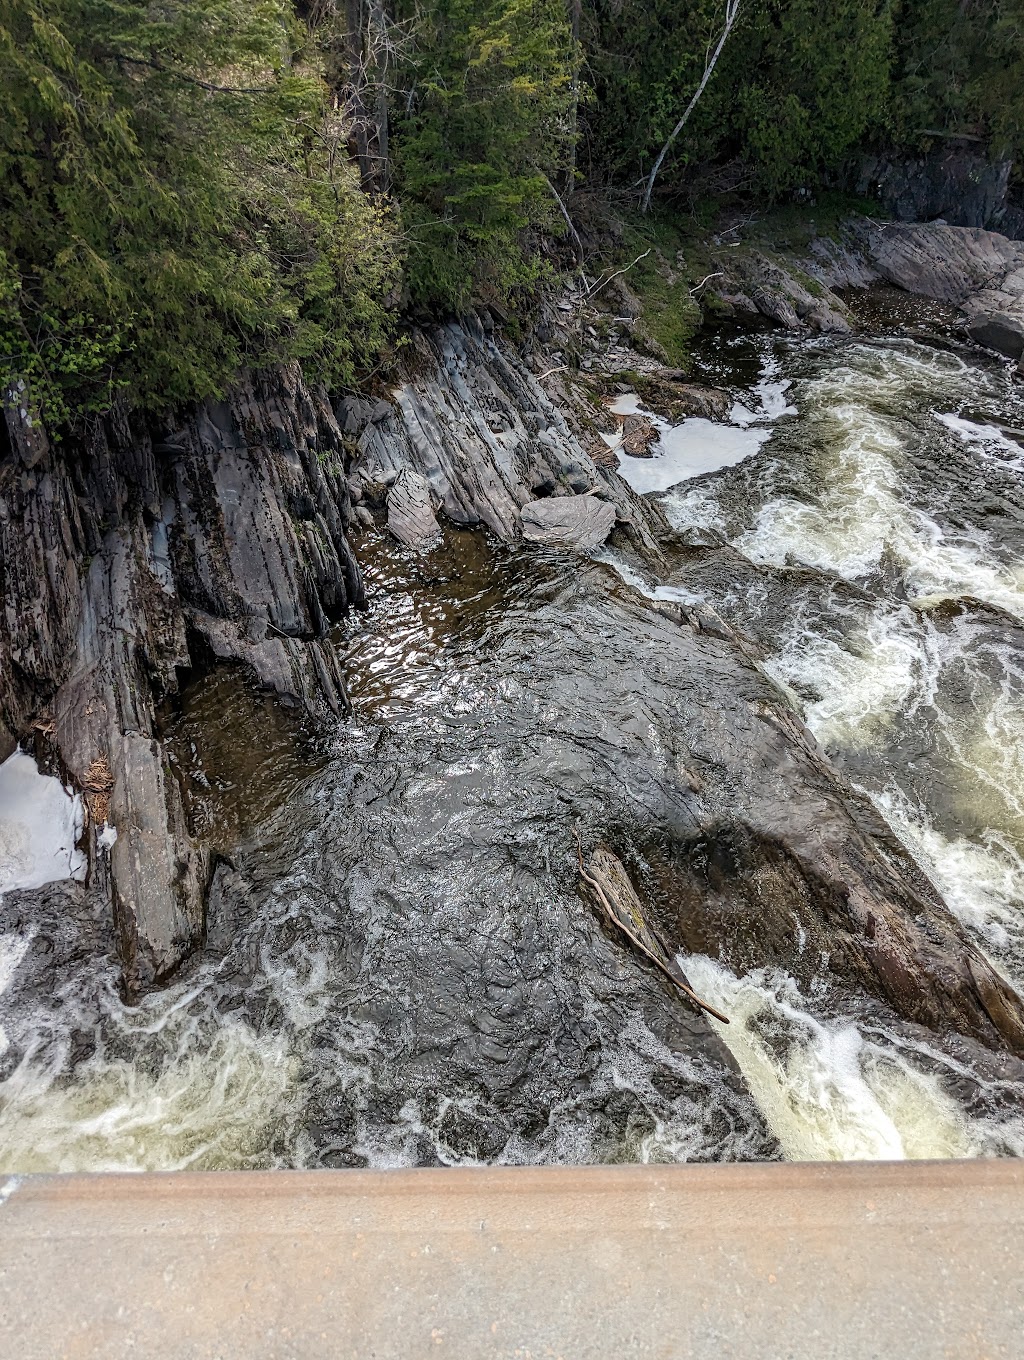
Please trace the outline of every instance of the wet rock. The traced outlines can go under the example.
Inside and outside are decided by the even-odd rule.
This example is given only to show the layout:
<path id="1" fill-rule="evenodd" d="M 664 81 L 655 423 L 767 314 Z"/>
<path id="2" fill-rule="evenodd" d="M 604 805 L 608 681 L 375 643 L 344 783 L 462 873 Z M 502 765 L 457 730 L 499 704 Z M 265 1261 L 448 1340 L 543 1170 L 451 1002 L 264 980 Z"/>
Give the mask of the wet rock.
<path id="1" fill-rule="evenodd" d="M 616 521 L 616 511 L 613 505 L 592 495 L 585 494 L 571 497 L 556 497 L 530 502 L 521 511 L 523 536 L 527 541 L 548 546 L 584 551 L 597 547 L 606 540 Z"/>
<path id="2" fill-rule="evenodd" d="M 426 478 L 408 468 L 403 468 L 389 490 L 387 500 L 388 529 L 402 544 L 417 549 L 424 549 L 436 543 L 440 537 L 440 530 L 433 508 L 430 488 Z"/>
<path id="3" fill-rule="evenodd" d="M 240 662 L 284 699 L 317 714 L 339 711 L 348 702 L 328 628 L 363 597 L 362 581 L 346 535 L 350 511 L 340 429 L 323 395 L 306 388 L 295 366 L 241 380 L 229 397 L 183 411 L 172 429 L 154 429 L 117 411 L 81 438 L 51 445 L 18 403 L 6 402 L 7 448 L 0 460 L 0 724 L 14 737 L 34 736 L 80 789 L 99 764 L 111 772 L 106 814 L 119 834 L 108 859 L 96 850 L 96 822 L 89 827 L 90 863 L 117 923 L 126 989 L 130 997 L 167 976 L 201 941 L 209 855 L 191 833 L 177 783 L 167 767 L 157 717 L 158 704 L 177 693 L 183 676 L 221 660 Z M 54 716 L 44 725 L 34 720 L 44 711 Z"/>
<path id="4" fill-rule="evenodd" d="M 1016 316 L 1005 313 L 991 313 L 975 311 L 967 325 L 968 334 L 977 343 L 1013 358 L 1021 358 L 1024 353 L 1024 306 Z"/>

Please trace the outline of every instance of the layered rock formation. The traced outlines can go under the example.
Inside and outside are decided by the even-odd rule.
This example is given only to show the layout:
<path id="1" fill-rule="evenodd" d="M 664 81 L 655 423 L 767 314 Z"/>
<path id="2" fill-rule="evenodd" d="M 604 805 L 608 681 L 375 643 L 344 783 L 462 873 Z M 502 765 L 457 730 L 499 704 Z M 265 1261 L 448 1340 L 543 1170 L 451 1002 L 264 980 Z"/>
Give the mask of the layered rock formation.
<path id="1" fill-rule="evenodd" d="M 860 217 L 846 223 L 839 235 L 815 237 L 803 259 L 778 255 L 765 248 L 721 257 L 722 277 L 715 287 L 719 307 L 739 317 L 759 314 L 791 330 L 846 331 L 852 327 L 849 307 L 836 291 L 885 282 L 912 294 L 948 304 L 961 312 L 967 335 L 977 343 L 1019 361 L 1024 355 L 1024 243 L 982 228 L 950 226 L 945 223 L 883 223 Z"/>
<path id="2" fill-rule="evenodd" d="M 0 480 L 0 758 L 26 739 L 88 798 L 91 889 L 107 892 L 116 918 L 128 996 L 168 976 L 202 941 L 210 854 L 190 832 L 183 800 L 161 742 L 158 707 L 179 692 L 182 680 L 220 661 L 242 663 L 259 683 L 314 716 L 338 714 L 348 703 L 329 628 L 364 597 L 359 570 L 347 538 L 353 501 L 381 504 L 393 533 L 405 544 L 425 548 L 438 538 L 437 511 L 459 525 L 483 525 L 505 540 L 523 535 L 522 507 L 556 501 L 572 531 L 538 536 L 561 546 L 594 546 L 619 523 L 637 546 L 656 554 L 661 513 L 638 499 L 613 471 L 597 466 L 572 427 L 535 380 L 502 352 L 478 325 L 444 327 L 416 336 L 405 378 L 387 400 L 346 399 L 335 414 L 323 395 L 307 388 L 295 367 L 247 378 L 223 402 L 208 401 L 163 430 L 120 415 L 97 424 L 86 438 L 53 443 L 33 420 L 26 391 L 7 392 Z M 105 822 L 118 833 L 108 851 L 96 843 Z"/>
<path id="3" fill-rule="evenodd" d="M 438 327 L 415 334 L 404 380 L 391 392 L 391 402 L 346 401 L 338 407 L 342 426 L 352 432 L 358 446 L 350 473 L 358 498 L 386 503 L 389 525 L 405 543 L 430 541 L 430 511 L 440 511 L 455 526 L 484 526 L 504 541 L 518 538 L 523 532 L 522 508 L 537 500 L 585 496 L 606 502 L 615 513 L 599 515 L 605 537 L 616 522 L 644 549 L 657 554 L 657 535 L 665 526 L 659 510 L 638 498 L 612 469 L 597 462 L 584 442 L 584 430 L 570 407 L 558 407 L 534 376 L 494 343 L 479 321 Z M 430 505 L 425 504 L 424 485 L 429 492 Z"/>
<path id="4" fill-rule="evenodd" d="M 345 704 L 344 683 L 326 632 L 363 594 L 359 571 L 346 537 L 349 509 L 340 435 L 328 403 L 305 386 L 295 368 L 241 382 L 227 402 L 207 403 L 164 432 L 118 417 L 97 424 L 86 438 L 53 443 L 32 419 L 25 392 L 9 392 L 4 407 L 6 436 L 0 460 L 0 730 L 6 750 L 28 738 L 86 795 L 91 815 L 89 846 L 91 876 L 103 884 L 114 909 L 129 996 L 169 974 L 201 941 L 209 856 L 189 833 L 180 793 L 162 748 L 156 708 L 179 690 L 183 678 L 219 659 L 238 661 L 283 698 L 313 711 L 339 711 Z M 118 832 L 109 854 L 96 843 L 103 822 Z"/>

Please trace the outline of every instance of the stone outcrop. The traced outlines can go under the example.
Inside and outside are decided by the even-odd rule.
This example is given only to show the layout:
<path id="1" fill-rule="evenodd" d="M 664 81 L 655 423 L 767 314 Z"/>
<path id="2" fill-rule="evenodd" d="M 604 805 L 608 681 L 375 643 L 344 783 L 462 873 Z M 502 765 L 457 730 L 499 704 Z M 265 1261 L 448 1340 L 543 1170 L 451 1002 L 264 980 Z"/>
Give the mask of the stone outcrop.
<path id="1" fill-rule="evenodd" d="M 617 807 L 623 849 L 629 849 L 639 826 L 651 829 L 643 853 L 651 874 L 657 928 L 673 951 L 722 957 L 737 974 L 768 966 L 784 968 L 809 988 L 823 967 L 838 984 L 879 999 L 903 1019 L 943 1034 L 950 1030 L 1024 1057 L 1024 1002 L 969 940 L 936 891 L 869 802 L 850 787 L 773 684 L 759 671 L 744 640 L 719 618 L 667 601 L 652 602 L 623 587 L 621 604 L 592 629 L 594 661 L 600 668 L 600 694 L 592 679 L 557 725 L 562 733 L 583 741 L 587 711 L 602 713 L 602 732 L 620 715 L 639 711 L 658 733 L 659 770 L 644 765 L 617 729 L 616 761 L 629 811 Z M 535 684 L 548 696 L 557 692 L 557 681 L 539 666 Z"/>
<path id="2" fill-rule="evenodd" d="M 179 789 L 163 754 L 157 706 L 178 692 L 183 678 L 219 659 L 241 662 L 266 686 L 310 711 L 337 712 L 346 704 L 343 680 L 326 632 L 363 594 L 360 574 L 346 537 L 349 507 L 340 433 L 327 401 L 305 387 L 295 367 L 245 379 L 227 401 L 207 403 L 186 413 L 171 431 L 112 416 L 83 439 L 53 443 L 32 419 L 25 391 L 6 393 L 4 446 L 0 452 L 0 727 L 10 739 L 28 739 L 76 785 L 88 791 L 90 873 L 103 883 L 115 913 L 129 996 L 169 974 L 201 941 L 209 856 L 190 834 Z M 108 854 L 96 844 L 100 823 L 108 820 L 119 833 Z"/>
<path id="3" fill-rule="evenodd" d="M 950 226 L 942 223 L 912 224 L 878 223 L 861 218 L 848 224 L 839 241 L 820 238 L 812 245 L 813 258 L 831 287 L 862 287 L 881 280 L 911 293 L 952 305 L 962 311 L 968 332 L 978 342 L 1014 358 L 1020 358 L 1024 333 L 1024 244 L 988 230 Z"/>
<path id="4" fill-rule="evenodd" d="M 54 444 L 32 419 L 26 391 L 7 392 L 0 478 L 0 756 L 26 738 L 88 797 L 90 870 L 113 904 L 129 996 L 170 975 L 202 940 L 210 854 L 190 833 L 187 812 L 161 740 L 158 707 L 179 692 L 183 679 L 219 661 L 242 663 L 259 683 L 313 715 L 338 714 L 348 702 L 329 628 L 364 597 L 361 576 L 347 538 L 353 502 L 381 503 L 391 532 L 408 547 L 427 548 L 439 539 L 438 511 L 457 525 L 483 525 L 505 540 L 523 536 L 522 509 L 534 503 L 527 536 L 565 548 L 595 547 L 616 524 L 655 558 L 663 520 L 608 467 L 598 467 L 571 423 L 532 376 L 503 353 L 479 324 L 445 326 L 416 336 L 405 376 L 386 400 L 346 396 L 333 411 L 323 395 L 306 388 L 296 367 L 245 378 L 225 401 L 207 401 L 163 428 L 118 414 L 97 425 L 86 438 Z M 109 852 L 95 841 L 104 820 L 118 830 Z"/>
<path id="5" fill-rule="evenodd" d="M 942 223 L 882 223 L 861 217 L 847 222 L 837 235 L 817 237 L 811 242 L 805 259 L 773 258 L 760 250 L 724 260 L 723 280 L 717 287 L 718 306 L 734 316 L 752 310 L 789 329 L 850 330 L 850 311 L 837 290 L 865 288 L 880 281 L 961 310 L 967 334 L 979 344 L 1018 360 L 1024 351 L 1024 244 L 993 231 Z"/>
<path id="6" fill-rule="evenodd" d="M 1014 231 L 1007 231 L 1007 201 L 1012 162 L 1008 160 L 994 160 L 969 144 L 940 141 L 932 152 L 909 158 L 904 151 L 868 155 L 860 165 L 855 187 L 858 195 L 878 198 L 889 215 L 901 221 L 919 223 L 941 218 L 951 225 L 995 229 L 1012 236 Z"/>
<path id="7" fill-rule="evenodd" d="M 356 425 L 356 452 L 350 475 L 358 496 L 387 501 L 390 525 L 398 478 L 414 472 L 429 489 L 431 503 L 455 526 L 483 526 L 507 542 L 522 536 L 524 506 L 550 498 L 585 497 L 606 502 L 611 519 L 619 522 L 641 548 L 660 556 L 656 538 L 666 527 L 660 510 L 636 495 L 613 469 L 596 461 L 584 442 L 582 427 L 573 421 L 570 397 L 563 408 L 556 404 L 533 375 L 500 348 L 477 321 L 439 326 L 417 334 L 404 377 L 392 390 L 391 401 L 372 409 L 367 402 L 354 417 L 350 403 L 340 413 Z M 402 538 L 408 519 L 404 511 L 395 518 Z M 398 493 L 400 507 L 408 504 L 408 490 Z"/>

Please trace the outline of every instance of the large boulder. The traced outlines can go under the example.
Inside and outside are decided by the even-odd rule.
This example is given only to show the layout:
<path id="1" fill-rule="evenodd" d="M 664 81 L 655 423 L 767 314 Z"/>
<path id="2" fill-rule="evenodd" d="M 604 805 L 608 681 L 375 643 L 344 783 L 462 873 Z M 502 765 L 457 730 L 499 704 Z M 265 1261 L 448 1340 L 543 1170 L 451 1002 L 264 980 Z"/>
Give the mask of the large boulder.
<path id="1" fill-rule="evenodd" d="M 597 547 L 605 541 L 617 521 L 615 506 L 595 496 L 585 494 L 579 496 L 549 498 L 528 503 L 521 511 L 523 536 L 528 541 L 548 546 L 584 551 Z"/>
<path id="2" fill-rule="evenodd" d="M 387 501 L 388 527 L 393 536 L 406 546 L 421 550 L 428 548 L 437 543 L 440 537 L 440 529 L 434 511 L 429 484 L 424 476 L 408 467 L 402 469 L 389 490 Z"/>
<path id="3" fill-rule="evenodd" d="M 1024 355 L 1024 312 L 1017 315 L 1001 312 L 978 311 L 968 323 L 968 334 L 979 344 L 1015 359 Z"/>

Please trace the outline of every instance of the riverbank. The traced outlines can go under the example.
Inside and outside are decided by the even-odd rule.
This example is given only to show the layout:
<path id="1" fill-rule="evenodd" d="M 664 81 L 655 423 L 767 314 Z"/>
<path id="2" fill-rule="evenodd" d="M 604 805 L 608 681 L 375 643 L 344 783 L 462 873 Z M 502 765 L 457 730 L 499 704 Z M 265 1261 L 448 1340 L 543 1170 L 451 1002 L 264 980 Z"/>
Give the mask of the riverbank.
<path id="1" fill-rule="evenodd" d="M 802 416 L 775 355 L 722 349 L 688 378 L 596 329 L 584 359 L 552 348 L 516 355 L 486 317 L 418 334 L 392 388 L 334 403 L 271 374 L 227 404 L 194 412 L 176 435 L 112 427 L 92 450 L 41 446 L 35 431 L 16 428 L 6 485 L 27 512 L 28 536 L 6 523 L 7 579 L 31 583 L 14 629 L 6 713 L 59 773 L 76 775 L 88 813 L 89 876 L 10 895 L 4 997 L 7 1164 L 18 1169 L 399 1164 L 440 1161 L 584 1161 L 1013 1152 L 1024 1013 L 1000 953 L 949 904 L 847 754 L 815 740 L 817 718 L 772 650 L 792 590 L 816 562 L 793 534 L 783 555 L 745 556 L 743 535 Z M 720 1034 L 584 908 L 577 883 L 575 833 L 589 854 L 607 846 L 626 867 L 684 975 L 723 996 L 739 1027 Z M 796 320 L 792 357 L 804 385 L 850 367 L 849 332 Z M 792 447 L 804 517 L 836 496 L 826 455 L 844 449 L 842 429 Z M 232 661 L 318 732 L 308 760 L 263 704 L 216 689 Z M 891 577 L 906 526 L 893 509 L 849 571 L 860 595 Z M 612 449 L 626 420 L 652 402 L 653 458 Z M 894 501 L 908 469 L 897 455 L 922 413 L 895 416 L 886 484 Z M 784 1112 L 806 1119 L 816 1089 L 841 1116 L 806 1139 Z M 927 484 L 918 494 L 934 539 L 948 533 Z M 586 310 L 569 303 L 559 325 L 587 335 Z M 65 510 L 97 547 L 91 559 L 65 530 Z M 130 800 L 147 770 L 163 780 L 147 803 Z M 899 354 L 897 335 L 856 362 Z M 968 587 L 942 577 L 943 609 Z M 279 750 L 280 778 L 251 750 Z M 823 559 L 827 597 L 844 569 Z M 862 532 L 855 503 L 837 529 Z M 762 618 L 750 605 L 760 591 L 774 600 Z"/>

